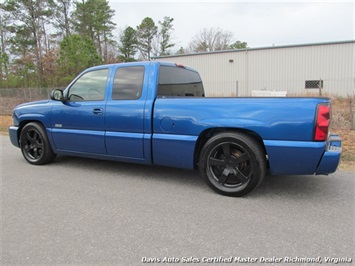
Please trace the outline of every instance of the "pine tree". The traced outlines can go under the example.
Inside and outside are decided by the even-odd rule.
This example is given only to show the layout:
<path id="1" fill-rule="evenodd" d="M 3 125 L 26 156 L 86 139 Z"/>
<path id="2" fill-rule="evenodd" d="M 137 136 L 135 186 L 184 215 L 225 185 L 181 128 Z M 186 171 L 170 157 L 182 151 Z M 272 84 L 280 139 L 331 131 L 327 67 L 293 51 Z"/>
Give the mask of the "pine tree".
<path id="1" fill-rule="evenodd" d="M 173 18 L 165 16 L 163 19 L 163 21 L 159 21 L 160 27 L 161 25 L 160 36 L 160 50 L 159 54 L 162 55 L 169 55 L 170 53 L 169 49 L 175 46 L 175 44 L 171 43 L 170 44 L 171 38 L 171 32 L 173 31 L 173 27 L 172 23 L 174 20 Z"/>
<path id="2" fill-rule="evenodd" d="M 93 42 L 90 38 L 86 37 L 82 37 L 77 34 L 71 34 L 73 35 L 64 38 L 60 44 L 59 59 L 58 61 L 61 75 L 65 77 L 61 83 L 61 85 L 65 85 L 73 79 L 84 70 L 89 67 L 97 65 L 101 63 L 100 57 L 97 52 L 95 46 Z"/>
<path id="3" fill-rule="evenodd" d="M 128 62 L 135 61 L 134 56 L 136 54 L 137 50 L 137 40 L 136 31 L 132 27 L 128 26 L 122 33 L 120 36 L 120 40 L 121 44 L 118 47 L 119 50 L 121 54 L 120 59 L 124 62 Z"/>
<path id="4" fill-rule="evenodd" d="M 108 46 L 114 43 L 112 31 L 114 30 L 116 24 L 112 21 L 115 11 L 111 9 L 109 5 L 107 0 L 87 0 L 86 2 L 82 0 L 82 2 L 75 2 L 76 8 L 73 14 L 75 18 L 74 27 L 77 32 L 83 37 L 88 37 L 94 42 L 99 54 L 105 63 L 107 62 L 108 54 Z"/>
<path id="5" fill-rule="evenodd" d="M 143 60 L 150 60 L 152 51 L 152 44 L 154 37 L 156 37 L 157 31 L 158 33 L 158 28 L 150 17 L 146 17 L 138 27 L 137 25 L 137 34 L 138 48 L 141 54 Z"/>

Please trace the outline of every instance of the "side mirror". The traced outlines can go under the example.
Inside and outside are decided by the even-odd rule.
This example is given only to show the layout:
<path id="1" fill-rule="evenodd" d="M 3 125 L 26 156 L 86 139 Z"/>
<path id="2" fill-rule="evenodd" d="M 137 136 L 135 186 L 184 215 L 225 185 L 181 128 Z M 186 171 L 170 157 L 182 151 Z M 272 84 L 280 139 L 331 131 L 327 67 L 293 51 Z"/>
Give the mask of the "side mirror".
<path id="1" fill-rule="evenodd" d="M 56 89 L 51 92 L 51 97 L 50 95 L 51 100 L 59 101 L 63 101 L 64 100 L 63 91 L 59 89 Z"/>

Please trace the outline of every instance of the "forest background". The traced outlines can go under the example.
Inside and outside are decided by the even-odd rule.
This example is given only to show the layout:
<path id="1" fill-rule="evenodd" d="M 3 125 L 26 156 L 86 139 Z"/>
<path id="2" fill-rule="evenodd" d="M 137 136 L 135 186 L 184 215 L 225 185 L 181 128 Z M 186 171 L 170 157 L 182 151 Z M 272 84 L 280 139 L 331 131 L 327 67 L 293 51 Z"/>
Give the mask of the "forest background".
<path id="1" fill-rule="evenodd" d="M 174 18 L 165 16 L 157 22 L 149 17 L 142 18 L 142 22 L 138 25 L 127 26 L 122 30 L 117 30 L 118 25 L 113 22 L 115 12 L 106 0 L 6 0 L 0 3 L 0 88 L 43 88 L 64 87 L 80 73 L 85 69 L 94 65 L 143 60 L 150 60 L 152 56 L 157 56 L 209 51 L 247 48 L 247 43 L 236 40 L 231 32 L 218 28 L 201 29 L 191 40 L 187 47 L 176 48 L 174 34 Z"/>

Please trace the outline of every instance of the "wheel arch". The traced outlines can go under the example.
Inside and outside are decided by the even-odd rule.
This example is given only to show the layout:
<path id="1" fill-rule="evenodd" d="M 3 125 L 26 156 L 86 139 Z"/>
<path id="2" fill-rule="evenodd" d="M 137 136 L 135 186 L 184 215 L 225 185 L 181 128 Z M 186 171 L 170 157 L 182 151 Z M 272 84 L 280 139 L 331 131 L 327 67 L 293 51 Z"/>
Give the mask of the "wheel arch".
<path id="1" fill-rule="evenodd" d="M 19 124 L 19 129 L 17 133 L 19 136 L 19 146 L 26 161 L 31 164 L 38 165 L 46 164 L 52 162 L 56 158 L 56 154 L 53 150 L 51 141 L 45 126 L 41 121 L 29 119 L 30 120 L 22 120 Z"/>
<path id="2" fill-rule="evenodd" d="M 32 123 L 36 123 L 40 124 L 46 131 L 46 128 L 43 122 L 39 120 L 35 119 L 25 119 L 19 122 L 19 128 L 17 133 L 18 135 L 18 140 L 20 136 L 23 129 L 27 124 Z"/>
<path id="3" fill-rule="evenodd" d="M 22 120 L 19 124 L 19 128 L 20 128 L 22 129 L 26 124 L 34 122 L 32 123 L 38 123 L 42 125 L 43 126 L 44 126 L 43 122 L 39 120 L 33 119 L 25 119 L 27 120 Z"/>
<path id="4" fill-rule="evenodd" d="M 254 139 L 259 143 L 263 150 L 265 154 L 267 159 L 267 151 L 262 138 L 259 134 L 251 130 L 240 128 L 235 128 L 217 127 L 215 128 L 211 128 L 207 129 L 200 133 L 195 146 L 194 159 L 194 166 L 197 170 L 199 160 L 200 158 L 202 149 L 206 142 L 212 137 L 216 135 L 221 133 L 225 133 L 229 132 L 232 133 L 236 132 L 241 133 Z M 269 168 L 269 164 L 267 160 L 267 168 Z"/>

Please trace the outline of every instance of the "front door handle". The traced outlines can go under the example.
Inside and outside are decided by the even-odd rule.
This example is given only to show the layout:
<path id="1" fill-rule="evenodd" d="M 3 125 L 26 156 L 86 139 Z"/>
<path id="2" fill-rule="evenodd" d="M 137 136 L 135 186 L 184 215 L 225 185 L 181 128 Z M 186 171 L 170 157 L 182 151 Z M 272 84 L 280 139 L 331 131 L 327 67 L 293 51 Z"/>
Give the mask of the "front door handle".
<path id="1" fill-rule="evenodd" d="M 93 113 L 96 115 L 103 115 L 103 108 L 93 108 Z"/>

